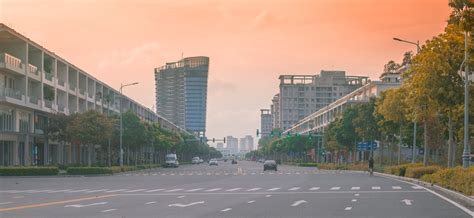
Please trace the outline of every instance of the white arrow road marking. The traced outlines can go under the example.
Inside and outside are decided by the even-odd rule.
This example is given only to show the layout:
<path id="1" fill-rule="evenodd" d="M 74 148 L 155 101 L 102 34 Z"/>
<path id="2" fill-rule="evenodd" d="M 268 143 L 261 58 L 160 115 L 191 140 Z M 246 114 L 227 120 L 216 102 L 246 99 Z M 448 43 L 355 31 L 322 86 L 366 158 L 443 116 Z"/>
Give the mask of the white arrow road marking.
<path id="1" fill-rule="evenodd" d="M 299 205 L 303 203 L 307 203 L 307 201 L 303 200 L 298 200 L 300 201 L 296 201 L 290 206 L 294 207 Z"/>
<path id="2" fill-rule="evenodd" d="M 102 213 L 118 210 L 116 209 L 106 209 L 108 210 L 103 210 L 100 212 L 104 212 Z"/>
<path id="3" fill-rule="evenodd" d="M 197 201 L 199 202 L 195 202 L 188 204 L 171 204 L 167 206 L 169 207 L 186 207 L 199 204 L 203 204 L 206 202 L 204 201 Z"/>
<path id="4" fill-rule="evenodd" d="M 0 205 L 4 205 L 14 203 L 12 202 L 0 202 Z"/>
<path id="5" fill-rule="evenodd" d="M 321 188 L 319 187 L 311 187 L 310 190 L 312 191 L 319 190 Z"/>
<path id="6" fill-rule="evenodd" d="M 345 210 L 347 211 L 352 209 L 352 207 L 346 207 Z"/>
<path id="7" fill-rule="evenodd" d="M 353 199 L 350 201 L 354 202 L 357 202 L 357 199 Z"/>
<path id="8" fill-rule="evenodd" d="M 220 211 L 224 212 L 229 211 L 233 209 L 231 208 L 226 208 Z"/>
<path id="9" fill-rule="evenodd" d="M 117 189 L 115 190 L 106 191 L 106 193 L 112 193 L 116 192 L 125 191 L 129 189 Z"/>
<path id="10" fill-rule="evenodd" d="M 104 205 L 108 203 L 106 202 L 100 202 L 96 203 L 82 205 L 80 204 L 70 205 L 66 205 L 63 207 L 72 207 L 79 208 L 92 206 L 99 205 Z"/>
<path id="11" fill-rule="evenodd" d="M 178 188 L 180 189 L 173 189 L 165 191 L 166 192 L 174 192 L 184 190 L 182 189 Z"/>
<path id="12" fill-rule="evenodd" d="M 232 189 L 225 190 L 228 192 L 231 192 L 243 189 L 241 188 L 234 188 Z"/>
<path id="13" fill-rule="evenodd" d="M 253 188 L 246 190 L 247 191 L 256 191 L 262 189 L 260 188 Z"/>
<path id="14" fill-rule="evenodd" d="M 341 187 L 333 187 L 331 188 L 329 189 L 331 190 L 340 190 Z"/>
<path id="15" fill-rule="evenodd" d="M 412 201 L 414 200 L 403 199 L 405 200 L 401 200 L 401 202 L 403 202 L 407 205 L 412 205 Z"/>
<path id="16" fill-rule="evenodd" d="M 360 187 L 351 187 L 351 190 L 360 190 Z"/>
<path id="17" fill-rule="evenodd" d="M 152 201 L 150 202 L 145 203 L 146 205 L 158 203 L 156 201 Z"/>
<path id="18" fill-rule="evenodd" d="M 272 188 L 267 190 L 268 191 L 275 191 L 280 189 L 282 188 L 277 187 L 276 188 Z"/>
<path id="19" fill-rule="evenodd" d="M 372 190 L 380 190 L 382 188 L 378 186 L 374 186 L 373 185 Z"/>
<path id="20" fill-rule="evenodd" d="M 294 188 L 290 188 L 289 191 L 293 191 L 298 190 L 301 188 L 299 187 L 292 187 Z"/>
<path id="21" fill-rule="evenodd" d="M 147 189 L 138 189 L 134 190 L 126 191 L 126 193 L 131 193 L 138 192 L 146 190 Z"/>
<path id="22" fill-rule="evenodd" d="M 160 191 L 164 190 L 166 189 L 155 189 L 146 191 L 148 193 Z"/>
<path id="23" fill-rule="evenodd" d="M 220 190 L 223 188 L 216 188 L 212 189 L 206 190 L 206 192 L 211 192 Z"/>
<path id="24" fill-rule="evenodd" d="M 397 190 L 403 189 L 399 186 L 392 186 L 392 189 Z"/>
<path id="25" fill-rule="evenodd" d="M 202 188 L 198 188 L 194 189 L 186 190 L 186 192 L 193 192 L 198 191 L 204 189 Z"/>
<path id="26" fill-rule="evenodd" d="M 246 202 L 249 204 L 256 202 L 255 201 L 255 200 L 251 200 L 251 201 Z"/>

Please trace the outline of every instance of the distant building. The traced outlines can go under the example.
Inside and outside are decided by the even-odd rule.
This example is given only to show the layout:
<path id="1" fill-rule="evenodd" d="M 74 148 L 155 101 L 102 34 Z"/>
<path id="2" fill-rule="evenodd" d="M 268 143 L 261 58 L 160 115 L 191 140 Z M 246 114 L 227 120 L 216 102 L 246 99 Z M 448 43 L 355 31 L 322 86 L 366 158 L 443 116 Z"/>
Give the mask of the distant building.
<path id="1" fill-rule="evenodd" d="M 250 151 L 254 150 L 254 138 L 252 136 L 248 135 L 244 137 L 246 138 L 245 139 L 248 151 Z"/>
<path id="2" fill-rule="evenodd" d="M 246 150 L 247 150 L 247 143 L 246 138 L 240 138 L 239 141 L 239 151 Z"/>
<path id="3" fill-rule="evenodd" d="M 238 152 L 238 139 L 232 136 L 227 136 L 226 139 L 226 149 L 230 151 L 228 152 L 231 154 L 237 154 Z"/>
<path id="4" fill-rule="evenodd" d="M 223 149 L 224 148 L 224 144 L 222 142 L 218 142 L 216 145 L 216 149 Z"/>
<path id="5" fill-rule="evenodd" d="M 272 115 L 270 110 L 268 109 L 261 109 L 261 125 L 260 129 L 261 131 L 260 133 L 262 138 L 265 137 L 269 136 L 272 129 Z"/>
<path id="6" fill-rule="evenodd" d="M 209 57 L 199 57 L 187 57 L 176 62 L 168 63 L 161 67 L 155 69 L 156 95 L 156 99 L 157 113 L 181 127 L 192 132 L 197 136 L 205 136 L 206 126 L 206 111 Z"/>
<path id="7" fill-rule="evenodd" d="M 368 77 L 358 76 L 346 76 L 345 71 L 326 71 L 322 70 L 320 75 L 282 75 L 279 77 L 280 81 L 280 88 L 279 99 L 272 102 L 277 102 L 279 116 L 278 121 L 282 130 L 287 130 L 294 124 L 308 115 L 315 112 L 328 105 L 340 98 L 363 86 L 368 81 Z"/>
<path id="8" fill-rule="evenodd" d="M 271 109 L 272 121 L 272 129 L 281 129 L 280 122 L 280 103 L 279 98 L 280 100 L 280 94 L 276 94 L 272 99 Z"/>

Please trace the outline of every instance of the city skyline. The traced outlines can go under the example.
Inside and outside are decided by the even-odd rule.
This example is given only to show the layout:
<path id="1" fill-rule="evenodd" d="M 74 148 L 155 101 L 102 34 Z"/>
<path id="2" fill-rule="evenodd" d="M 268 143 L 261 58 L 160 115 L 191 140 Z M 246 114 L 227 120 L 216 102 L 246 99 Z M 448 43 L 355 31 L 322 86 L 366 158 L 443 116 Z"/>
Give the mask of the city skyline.
<path id="1" fill-rule="evenodd" d="M 259 109 L 268 107 L 271 98 L 278 90 L 278 78 L 280 74 L 292 73 L 313 75 L 322 70 L 343 70 L 352 75 L 368 76 L 372 79 L 378 78 L 388 60 L 400 61 L 404 51 L 413 50 L 411 46 L 394 43 L 391 37 L 402 37 L 422 42 L 443 30 L 450 10 L 445 1 L 386 1 L 382 3 L 374 1 L 303 1 L 295 6 L 289 1 L 280 1 L 281 4 L 241 2 L 219 2 L 209 1 L 197 5 L 190 1 L 175 3 L 171 1 L 152 2 L 140 0 L 137 4 L 148 6 L 135 10 L 129 8 L 131 3 L 123 2 L 113 4 L 109 2 L 64 4 L 54 0 L 55 8 L 47 8 L 52 13 L 41 13 L 48 4 L 46 0 L 40 3 L 2 0 L 0 4 L 0 18 L 8 25 L 76 64 L 81 68 L 116 88 L 123 82 L 138 80 L 140 85 L 127 89 L 125 94 L 151 108 L 154 103 L 154 80 L 150 70 L 166 61 L 179 59 L 183 52 L 185 56 L 205 55 L 213 59 L 209 75 L 209 87 L 207 131 L 209 137 L 221 138 L 227 135 L 255 135 L 255 131 L 260 125 Z M 170 29 L 170 20 L 182 26 L 164 34 L 161 30 Z M 369 12 L 374 16 L 384 15 L 386 19 L 375 20 L 363 15 Z M 96 19 L 105 9 L 113 7 L 113 12 Z M 423 10 L 427 5 L 440 13 L 427 15 L 430 10 Z M 37 18 L 25 20 L 22 16 L 25 12 Z M 63 32 L 74 32 L 74 36 L 63 38 Z M 261 83 L 263 78 L 275 78 L 267 83 Z M 89 17 L 78 17 L 88 10 Z M 44 28 L 43 22 L 55 28 Z M 346 31 L 352 33 L 351 37 L 344 36 Z M 361 17 L 357 21 L 350 18 L 354 16 Z M 120 16 L 126 12 L 131 16 Z M 170 14 L 166 9 L 173 9 Z M 342 12 L 335 15 L 336 10 Z"/>

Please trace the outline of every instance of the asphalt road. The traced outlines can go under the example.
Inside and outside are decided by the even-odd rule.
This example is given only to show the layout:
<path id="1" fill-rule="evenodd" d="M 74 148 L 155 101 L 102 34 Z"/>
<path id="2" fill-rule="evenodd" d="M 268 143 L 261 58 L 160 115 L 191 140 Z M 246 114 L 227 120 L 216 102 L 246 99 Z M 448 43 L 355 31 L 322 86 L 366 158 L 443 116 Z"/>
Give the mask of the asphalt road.
<path id="1" fill-rule="evenodd" d="M 56 177 L 0 178 L 0 217 L 181 217 L 399 217 L 438 217 L 442 218 L 471 217 L 473 213 L 468 209 L 459 207 L 424 188 L 417 185 L 382 177 L 370 177 L 364 172 L 322 171 L 312 168 L 280 166 L 277 172 L 268 171 L 264 172 L 262 164 L 242 161 L 235 165 L 219 161 L 219 166 L 210 166 L 206 164 L 182 166 L 178 168 L 156 169 L 111 176 L 81 177 Z"/>

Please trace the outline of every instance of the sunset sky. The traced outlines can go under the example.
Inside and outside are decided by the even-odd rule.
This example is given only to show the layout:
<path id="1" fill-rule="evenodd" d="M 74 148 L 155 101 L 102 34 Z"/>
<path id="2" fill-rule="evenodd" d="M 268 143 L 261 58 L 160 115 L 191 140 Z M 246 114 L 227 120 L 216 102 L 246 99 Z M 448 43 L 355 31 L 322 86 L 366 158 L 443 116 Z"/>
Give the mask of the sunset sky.
<path id="1" fill-rule="evenodd" d="M 155 100 L 154 68 L 179 59 L 183 56 L 210 56 L 210 66 L 208 92 L 207 137 L 221 138 L 228 135 L 239 137 L 250 134 L 254 136 L 256 129 L 260 127 L 260 108 L 270 108 L 272 96 L 278 92 L 279 74 L 317 74 L 322 70 L 344 70 L 350 75 L 367 75 L 376 80 L 381 73 L 384 64 L 390 60 L 401 61 L 403 53 L 410 50 L 414 51 L 416 47 L 392 41 L 393 36 L 422 42 L 442 32 L 450 11 L 447 0 L 270 0 L 266 1 L 248 0 L 135 0 L 124 1 L 115 0 L 0 0 L 0 22 L 4 23 L 106 83 L 118 89 L 120 83 L 139 82 L 139 86 L 125 88 L 125 94 L 151 108 Z"/>

